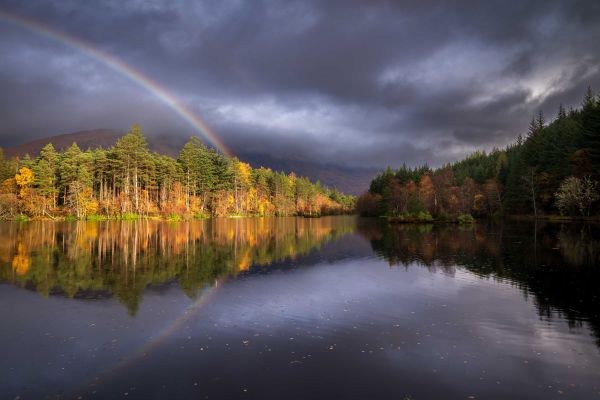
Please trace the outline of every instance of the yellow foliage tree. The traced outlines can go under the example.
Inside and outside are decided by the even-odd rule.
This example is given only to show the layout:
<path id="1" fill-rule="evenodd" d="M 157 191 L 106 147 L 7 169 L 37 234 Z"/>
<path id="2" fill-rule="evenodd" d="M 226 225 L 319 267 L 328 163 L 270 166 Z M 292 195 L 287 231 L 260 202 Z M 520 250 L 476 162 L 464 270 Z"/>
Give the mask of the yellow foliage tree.
<path id="1" fill-rule="evenodd" d="M 17 247 L 17 253 L 13 259 L 12 266 L 15 271 L 17 275 L 21 276 L 26 274 L 30 268 L 31 262 L 25 247 L 22 243 L 19 243 Z"/>
<path id="2" fill-rule="evenodd" d="M 98 203 L 94 197 L 92 189 L 86 186 L 81 192 L 77 194 L 79 207 L 78 213 L 80 217 L 81 216 L 93 215 L 97 213 L 99 207 Z"/>
<path id="3" fill-rule="evenodd" d="M 238 167 L 239 171 L 239 175 L 242 185 L 246 186 L 250 186 L 251 167 L 250 164 L 243 162 L 239 162 Z"/>
<path id="4" fill-rule="evenodd" d="M 19 169 L 19 172 L 15 176 L 15 181 L 19 188 L 19 197 L 22 199 L 26 197 L 29 189 L 29 186 L 33 183 L 34 179 L 34 175 L 32 170 L 26 167 L 23 167 Z"/>

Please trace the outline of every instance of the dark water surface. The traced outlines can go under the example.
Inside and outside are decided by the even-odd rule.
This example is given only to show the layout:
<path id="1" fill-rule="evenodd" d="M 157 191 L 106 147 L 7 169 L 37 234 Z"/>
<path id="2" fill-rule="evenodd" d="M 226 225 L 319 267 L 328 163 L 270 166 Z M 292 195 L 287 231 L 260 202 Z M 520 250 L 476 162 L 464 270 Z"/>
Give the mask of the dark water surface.
<path id="1" fill-rule="evenodd" d="M 388 226 L 378 221 L 344 217 L 323 218 L 231 219 L 173 223 L 150 221 L 94 223 L 0 223 L 0 397 L 4 399 L 75 398 L 198 399 L 474 399 L 600 399 L 600 230 L 598 226 L 520 223 L 480 224 L 473 227 L 443 226 Z"/>

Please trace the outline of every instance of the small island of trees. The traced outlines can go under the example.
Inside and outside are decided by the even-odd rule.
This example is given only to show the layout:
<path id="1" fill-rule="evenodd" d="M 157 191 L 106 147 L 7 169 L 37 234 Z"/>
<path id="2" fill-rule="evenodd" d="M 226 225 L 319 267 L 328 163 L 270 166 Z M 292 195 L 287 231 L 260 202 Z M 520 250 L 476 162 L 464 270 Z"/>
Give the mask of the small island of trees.
<path id="1" fill-rule="evenodd" d="M 133 219 L 141 217 L 161 217 L 171 219 L 201 218 L 213 216 L 285 216 L 289 215 L 314 216 L 348 213 L 354 209 L 354 198 L 291 173 L 275 172 L 267 168 L 254 168 L 236 158 L 229 158 L 202 143 L 199 138 L 193 137 L 184 145 L 177 159 L 150 151 L 140 126 L 136 125 L 111 148 L 82 150 L 74 143 L 61 153 L 51 144 L 46 145 L 34 159 L 26 155 L 23 159 L 5 160 L 0 148 L 0 219 L 57 218 L 86 219 Z"/>

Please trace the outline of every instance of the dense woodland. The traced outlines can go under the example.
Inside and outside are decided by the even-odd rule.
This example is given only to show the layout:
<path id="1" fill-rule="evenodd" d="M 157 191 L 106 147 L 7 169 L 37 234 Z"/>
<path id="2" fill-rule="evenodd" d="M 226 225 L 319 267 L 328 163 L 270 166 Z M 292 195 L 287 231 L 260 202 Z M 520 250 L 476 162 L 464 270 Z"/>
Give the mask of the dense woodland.
<path id="1" fill-rule="evenodd" d="M 364 215 L 387 215 L 402 221 L 416 218 L 420 220 L 442 219 L 455 220 L 459 216 L 531 215 L 538 217 L 552 215 L 587 217 L 600 215 L 600 194 L 598 182 L 600 178 L 600 97 L 596 96 L 589 88 L 580 108 L 567 111 L 561 105 L 555 118 L 547 123 L 541 112 L 532 120 L 525 138 L 520 135 L 515 142 L 503 149 L 496 149 L 490 152 L 477 152 L 462 160 L 433 170 L 427 166 L 413 168 L 403 166 L 396 170 L 388 168 L 373 179 L 368 192 L 360 196 L 357 202 L 357 209 Z"/>
<path id="2" fill-rule="evenodd" d="M 354 207 L 354 198 L 301 177 L 264 168 L 254 168 L 236 158 L 229 158 L 202 143 L 199 138 L 193 137 L 187 142 L 176 159 L 149 151 L 145 138 L 139 125 L 136 125 L 111 148 L 81 150 L 76 143 L 60 153 L 49 143 L 34 159 L 27 156 L 22 159 L 5 160 L 0 153 L 0 218 L 55 218 L 64 217 L 79 218 L 136 218 L 140 216 L 161 216 L 174 219 L 197 217 L 236 215 L 303 215 L 310 216 L 351 212 Z"/>

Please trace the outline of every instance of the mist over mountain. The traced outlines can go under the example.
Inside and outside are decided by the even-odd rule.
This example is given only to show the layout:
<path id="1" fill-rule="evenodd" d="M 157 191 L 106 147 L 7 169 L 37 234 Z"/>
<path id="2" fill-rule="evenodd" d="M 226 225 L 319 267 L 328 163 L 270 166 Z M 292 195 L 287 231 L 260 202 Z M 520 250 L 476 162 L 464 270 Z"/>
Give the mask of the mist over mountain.
<path id="1" fill-rule="evenodd" d="M 264 166 L 277 171 L 293 172 L 297 175 L 307 177 L 314 181 L 319 180 L 323 184 L 349 194 L 359 194 L 367 189 L 370 181 L 378 171 L 378 169 L 345 167 L 327 163 L 318 163 L 311 160 L 299 158 L 280 158 L 272 155 L 253 152 L 241 152 L 235 154 L 239 159 L 249 163 L 254 167 Z M 112 129 L 94 129 L 46 137 L 5 148 L 4 150 L 6 158 L 23 157 L 26 153 L 33 157 L 48 143 L 52 143 L 57 150 L 64 150 L 75 141 L 81 149 L 93 148 L 108 148 L 115 144 L 118 138 L 124 135 L 127 131 Z M 176 158 L 188 138 L 182 135 L 162 135 L 147 135 L 149 150 Z"/>

